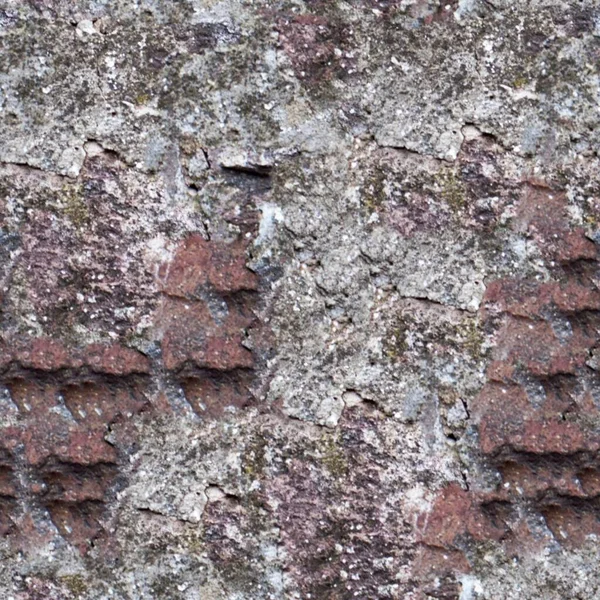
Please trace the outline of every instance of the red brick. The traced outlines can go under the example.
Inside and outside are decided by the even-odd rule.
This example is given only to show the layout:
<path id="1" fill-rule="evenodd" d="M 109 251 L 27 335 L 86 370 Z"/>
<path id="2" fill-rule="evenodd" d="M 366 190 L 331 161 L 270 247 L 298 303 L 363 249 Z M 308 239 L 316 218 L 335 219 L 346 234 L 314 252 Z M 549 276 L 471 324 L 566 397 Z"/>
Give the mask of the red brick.
<path id="1" fill-rule="evenodd" d="M 595 244 L 585 237 L 585 231 L 581 228 L 571 229 L 569 224 L 568 201 L 565 193 L 540 186 L 525 186 L 522 196 L 517 208 L 517 213 L 512 226 L 520 233 L 529 233 L 537 243 L 543 255 L 564 264 L 582 259 L 591 260 L 596 259 L 596 251 Z"/>
<path id="2" fill-rule="evenodd" d="M 44 385 L 22 381 L 17 381 L 10 384 L 11 396 L 25 418 L 20 434 L 20 441 L 24 444 L 26 458 L 31 465 L 40 465 L 51 457 L 79 464 L 92 464 L 96 462 L 114 462 L 116 458 L 116 450 L 104 441 L 104 429 L 92 429 L 76 424 L 66 415 L 61 412 L 58 399 L 59 389 L 53 385 Z"/>
<path id="3" fill-rule="evenodd" d="M 428 514 L 426 523 L 420 539 L 430 546 L 452 549 L 459 542 L 459 538 L 467 536 L 475 540 L 501 539 L 504 529 L 491 523 L 481 511 L 475 495 L 461 488 L 454 483 L 441 490 L 430 513 Z"/>
<path id="4" fill-rule="evenodd" d="M 95 371 L 111 375 L 128 375 L 138 373 L 148 374 L 150 371 L 150 363 L 147 357 L 135 350 L 116 344 L 107 345 L 97 344 L 93 344 L 86 347 L 84 351 L 84 361 Z"/>
<path id="5" fill-rule="evenodd" d="M 473 412 L 476 417 L 492 414 L 500 419 L 505 420 L 516 419 L 520 423 L 525 416 L 534 414 L 535 410 L 530 401 L 525 390 L 522 386 L 515 384 L 501 384 L 492 382 L 485 385 L 473 403 Z"/>
<path id="6" fill-rule="evenodd" d="M 567 230 L 569 217 L 567 210 L 568 201 L 565 193 L 536 185 L 525 185 L 517 208 L 517 213 L 513 222 L 513 228 L 522 233 L 530 233 L 543 238 L 552 243 L 558 238 L 560 233 Z"/>
<path id="7" fill-rule="evenodd" d="M 0 448 L 0 497 L 16 497 L 16 482 L 14 474 L 13 466 L 14 459 L 10 452 L 4 448 Z"/>
<path id="8" fill-rule="evenodd" d="M 164 277 L 162 291 L 170 295 L 191 299 L 196 298 L 203 288 L 209 287 L 220 293 L 228 293 L 245 290 L 257 290 L 257 276 L 246 267 L 245 247 L 240 241 L 229 245 L 204 240 L 200 235 L 196 234 L 188 237 L 181 245 L 171 263 L 164 266 L 161 271 Z"/>
<path id="9" fill-rule="evenodd" d="M 597 469 L 585 468 L 576 474 L 585 495 L 589 497 L 595 497 L 600 496 L 600 473 Z"/>
<path id="10" fill-rule="evenodd" d="M 581 547 L 590 536 L 594 536 L 594 540 L 600 533 L 600 522 L 593 507 L 579 506 L 581 507 L 555 505 L 543 509 L 542 513 L 548 526 L 555 538 L 560 544 L 575 547 Z"/>
<path id="11" fill-rule="evenodd" d="M 560 243 L 557 248 L 556 253 L 556 259 L 562 263 L 568 263 L 580 260 L 595 260 L 597 256 L 596 244 L 586 237 L 585 232 L 582 228 L 577 228 L 573 230 L 565 233 L 561 237 Z"/>
<path id="12" fill-rule="evenodd" d="M 107 492 L 113 484 L 117 474 L 117 466 L 101 464 L 91 467 L 83 468 L 76 465 L 57 463 L 45 466 L 39 474 L 45 485 L 37 491 L 43 502 L 48 503 L 60 501 L 70 503 L 75 503 L 87 501 L 104 501 Z"/>
<path id="13" fill-rule="evenodd" d="M 420 583 L 415 595 L 411 596 L 418 600 L 428 600 L 432 598 L 458 600 L 460 596 L 461 587 L 456 578 L 471 571 L 471 567 L 464 553 L 457 550 L 443 549 L 424 545 L 420 545 L 413 560 L 412 569 L 412 576 Z"/>
<path id="14" fill-rule="evenodd" d="M 559 469 L 556 465 L 550 466 L 538 465 L 534 466 L 510 462 L 501 466 L 500 471 L 502 475 L 503 484 L 501 488 L 505 501 L 517 498 L 525 498 L 535 500 L 541 500 L 546 492 L 555 492 L 563 496 L 580 497 L 588 497 L 580 482 L 577 472 L 571 468 Z"/>
<path id="15" fill-rule="evenodd" d="M 226 315 L 213 316 L 205 303 L 166 298 L 163 304 L 161 321 L 164 332 L 162 345 L 164 366 L 170 370 L 179 370 L 189 362 L 199 368 L 226 370 L 238 368 L 249 368 L 254 364 L 251 352 L 242 346 L 244 328 L 248 327 L 254 320 L 253 315 L 244 315 L 236 304 L 228 303 Z"/>
<path id="16" fill-rule="evenodd" d="M 131 416 L 140 412 L 147 402 L 141 393 L 132 388 L 121 385 L 112 385 L 100 383 L 84 382 L 80 384 L 72 384 L 63 388 L 62 392 L 65 404 L 75 419 L 91 429 L 105 429 L 105 426 L 113 422 L 118 415 Z"/>
<path id="17" fill-rule="evenodd" d="M 588 350 L 593 347 L 596 342 L 595 336 L 575 322 L 572 326 L 572 333 L 567 339 L 559 338 L 551 323 L 544 321 L 532 321 L 520 319 L 507 318 L 498 335 L 499 341 L 493 353 L 493 359 L 497 361 L 504 361 L 510 365 L 524 369 L 536 376 L 549 376 L 561 374 L 572 374 L 584 365 L 589 356 Z"/>
<path id="18" fill-rule="evenodd" d="M 569 281 L 561 283 L 557 282 L 540 283 L 533 281 L 521 279 L 506 279 L 493 282 L 486 289 L 484 300 L 485 311 L 489 312 L 491 307 L 495 307 L 496 311 L 505 312 L 517 317 L 534 318 L 546 318 L 549 310 L 554 307 L 560 311 L 569 314 L 584 311 L 591 311 L 600 310 L 600 292 L 590 283 L 583 285 L 577 282 Z"/>
<path id="19" fill-rule="evenodd" d="M 594 432 L 578 423 L 557 419 L 549 420 L 534 419 L 526 421 L 522 432 L 512 440 L 512 445 L 518 450 L 535 454 L 571 454 L 589 451 L 596 452 L 600 447 L 600 437 Z"/>
<path id="20" fill-rule="evenodd" d="M 524 418 L 520 416 L 516 416 L 510 420 L 501 416 L 488 413 L 481 419 L 479 427 L 481 448 L 484 454 L 494 455 L 503 449 L 539 455 L 549 454 L 568 455 L 580 452 L 596 452 L 600 447 L 600 436 L 592 430 L 576 422 L 563 420 L 559 418 Z"/>
<path id="21" fill-rule="evenodd" d="M 0 344 L 0 368 L 2 380 L 19 412 L 16 424 L 1 428 L 0 469 L 0 534 L 10 534 L 16 547 L 49 543 L 54 533 L 44 530 L 41 520 L 32 518 L 30 502 L 46 508 L 61 535 L 84 553 L 90 548 L 90 543 L 103 535 L 103 516 L 119 476 L 120 460 L 136 446 L 137 429 L 132 417 L 150 406 L 148 394 L 154 363 L 145 355 L 118 342 L 75 347 L 56 336 L 33 338 L 3 339 Z M 207 242 L 199 236 L 190 236 L 180 247 L 172 264 L 161 267 L 162 291 L 154 317 L 157 333 L 162 335 L 162 363 L 169 370 L 179 371 L 188 401 L 198 413 L 216 418 L 229 408 L 242 408 L 252 401 L 253 355 L 243 344 L 246 329 L 255 324 L 256 318 L 252 311 L 258 279 L 245 265 L 246 241 L 230 244 Z M 152 407 L 158 413 L 172 410 L 163 390 Z M 14 470 L 27 468 L 27 479 L 17 478 Z M 105 439 L 110 426 L 111 444 Z M 23 504 L 23 512 L 16 515 L 15 510 Z M 13 457 L 16 452 L 22 453 L 17 462 Z"/>
<path id="22" fill-rule="evenodd" d="M 14 517 L 17 506 L 15 500 L 8 498 L 0 497 L 0 537 L 4 538 L 13 532 L 15 528 L 15 517 Z"/>
<path id="23" fill-rule="evenodd" d="M 0 340 L 0 372 L 4 371 L 13 361 L 13 354 L 11 345 L 6 343 L 4 340 Z"/>
<path id="24" fill-rule="evenodd" d="M 215 418 L 220 416 L 229 408 L 243 408 L 253 400 L 249 390 L 251 382 L 251 373 L 242 371 L 235 373 L 222 374 L 216 373 L 206 373 L 204 377 L 187 378 L 183 383 L 184 392 L 187 400 L 199 416 Z"/>
<path id="25" fill-rule="evenodd" d="M 71 357 L 72 353 L 61 341 L 49 338 L 36 338 L 34 339 L 17 340 L 13 351 L 14 355 L 14 359 L 22 368 L 46 371 L 54 371 L 69 367 L 74 363 Z"/>
<path id="26" fill-rule="evenodd" d="M 105 509 L 102 503 L 94 502 L 75 503 L 57 502 L 47 506 L 53 522 L 62 536 L 75 546 L 81 554 L 85 554 L 89 549 L 91 544 L 103 531 L 101 520 Z"/>

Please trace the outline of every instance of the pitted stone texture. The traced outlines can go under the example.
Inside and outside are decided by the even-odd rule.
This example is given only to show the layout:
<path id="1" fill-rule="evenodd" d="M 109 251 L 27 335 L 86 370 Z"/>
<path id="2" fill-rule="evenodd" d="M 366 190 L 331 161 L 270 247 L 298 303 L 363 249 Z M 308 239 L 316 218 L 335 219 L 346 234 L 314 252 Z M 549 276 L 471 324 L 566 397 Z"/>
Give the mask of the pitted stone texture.
<path id="1" fill-rule="evenodd" d="M 598 8 L 595 1 L 255 0 L 88 0 L 0 0 L 0 534 L 0 589 L 13 599 L 232 600 L 331 598 L 582 600 L 597 596 L 598 405 L 598 158 Z"/>
<path id="2" fill-rule="evenodd" d="M 487 370 L 487 382 L 472 403 L 471 411 L 477 424 L 479 449 L 487 464 L 498 469 L 498 480 L 493 489 L 485 489 L 475 479 L 472 491 L 457 490 L 451 486 L 442 490 L 426 520 L 423 541 L 426 546 L 465 553 L 468 562 L 472 562 L 473 544 L 479 541 L 500 541 L 508 551 L 524 557 L 555 545 L 580 547 L 597 537 L 597 461 L 600 448 L 600 417 L 597 406 L 597 376 L 590 359 L 598 340 L 597 251 L 583 230 L 569 225 L 565 195 L 547 186 L 526 184 L 513 224 L 515 228 L 530 237 L 539 248 L 549 267 L 547 280 L 516 278 L 500 280 L 488 286 L 482 312 L 487 323 L 496 323 L 495 344 Z M 439 565 L 441 573 L 455 570 Z"/>
<path id="3" fill-rule="evenodd" d="M 241 409 L 251 401 L 254 363 L 251 351 L 243 347 L 244 332 L 256 321 L 252 313 L 253 294 L 257 288 L 257 277 L 244 266 L 245 246 L 207 242 L 195 234 L 183 241 L 171 264 L 163 263 L 158 270 L 159 284 L 155 326 L 158 359 L 119 344 L 93 343 L 83 347 L 60 340 L 60 329 L 51 337 L 4 337 L 0 362 L 4 412 L 1 426 L 3 455 L 2 530 L 12 545 L 26 550 L 33 544 L 52 544 L 64 538 L 84 555 L 104 541 L 110 528 L 109 506 L 126 483 L 123 469 L 139 441 L 132 420 L 143 411 L 155 417 L 170 415 L 178 408 L 168 397 L 179 392 L 194 415 L 218 419 L 227 409 Z"/>

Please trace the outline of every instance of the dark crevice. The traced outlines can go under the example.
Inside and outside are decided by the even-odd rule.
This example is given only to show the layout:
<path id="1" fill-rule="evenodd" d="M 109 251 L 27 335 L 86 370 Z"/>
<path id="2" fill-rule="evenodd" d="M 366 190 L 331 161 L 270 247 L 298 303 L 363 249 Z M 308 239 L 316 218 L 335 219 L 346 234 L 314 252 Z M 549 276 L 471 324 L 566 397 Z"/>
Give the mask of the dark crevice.
<path id="1" fill-rule="evenodd" d="M 467 401 L 462 398 L 460 399 L 464 409 L 467 416 L 467 420 L 470 420 L 471 416 L 471 415 L 469 410 Z"/>
<path id="2" fill-rule="evenodd" d="M 204 148 L 202 148 L 200 149 L 208 166 L 209 171 L 212 167 L 212 166 L 208 151 Z"/>
<path id="3" fill-rule="evenodd" d="M 258 165 L 248 164 L 250 165 L 222 166 L 220 167 L 224 170 L 222 171 L 236 173 L 249 176 L 263 178 L 268 178 L 271 176 L 272 168 L 271 166 L 262 165 Z"/>
<path id="4" fill-rule="evenodd" d="M 470 486 L 468 478 L 467 473 L 466 471 L 462 471 L 461 474 L 464 484 L 464 488 L 466 491 L 470 491 Z"/>

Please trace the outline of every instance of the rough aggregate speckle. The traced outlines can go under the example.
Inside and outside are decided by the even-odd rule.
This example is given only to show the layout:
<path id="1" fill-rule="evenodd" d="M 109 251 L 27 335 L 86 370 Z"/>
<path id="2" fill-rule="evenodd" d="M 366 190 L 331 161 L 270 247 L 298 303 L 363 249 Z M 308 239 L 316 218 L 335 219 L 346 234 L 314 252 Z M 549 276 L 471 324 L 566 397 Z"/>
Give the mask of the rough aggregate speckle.
<path id="1" fill-rule="evenodd" d="M 600 9 L 594 0 L 0 0 L 0 600 L 257 600 L 294 599 L 587 600 L 600 596 L 598 557 L 600 478 L 600 318 L 599 235 Z"/>

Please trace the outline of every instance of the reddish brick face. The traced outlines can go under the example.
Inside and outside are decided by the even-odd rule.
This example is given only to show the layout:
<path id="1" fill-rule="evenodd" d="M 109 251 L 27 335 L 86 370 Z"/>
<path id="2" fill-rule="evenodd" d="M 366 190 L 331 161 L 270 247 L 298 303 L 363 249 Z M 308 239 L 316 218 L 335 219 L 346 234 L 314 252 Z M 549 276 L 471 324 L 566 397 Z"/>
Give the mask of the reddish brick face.
<path id="1" fill-rule="evenodd" d="M 119 342 L 78 347 L 58 338 L 6 338 L 0 347 L 0 387 L 11 421 L 0 428 L 0 533 L 11 537 L 16 545 L 36 543 L 50 534 L 49 520 L 61 536 L 84 553 L 104 536 L 107 507 L 119 484 L 122 466 L 135 442 L 134 429 L 127 426 L 134 416 L 143 412 L 172 412 L 168 389 L 179 388 L 194 412 L 204 418 L 218 418 L 227 407 L 241 408 L 250 403 L 254 364 L 252 353 L 242 345 L 246 330 L 255 324 L 252 307 L 258 286 L 257 277 L 245 267 L 245 245 L 208 242 L 196 234 L 184 240 L 171 263 L 161 266 L 155 325 L 161 347 L 160 358 L 151 358 Z"/>
<path id="2" fill-rule="evenodd" d="M 451 485 L 443 489 L 436 501 L 435 506 L 423 529 L 422 540 L 426 545 L 441 548 L 451 548 L 460 544 L 460 538 L 470 537 L 475 540 L 480 540 L 500 539 L 503 533 L 502 526 L 498 527 L 484 513 L 479 505 L 475 496 L 456 485 Z"/>
<path id="3" fill-rule="evenodd" d="M 451 486 L 441 490 L 423 529 L 421 541 L 429 558 L 427 571 L 442 574 L 454 571 L 455 567 L 435 558 L 435 552 L 465 552 L 472 541 L 499 540 L 512 552 L 519 554 L 552 540 L 564 545 L 581 545 L 589 535 L 598 535 L 597 501 L 600 484 L 597 458 L 600 447 L 598 376 L 592 357 L 598 342 L 600 293 L 594 276 L 598 265 L 595 245 L 581 231 L 567 226 L 565 195 L 545 187 L 526 185 L 513 227 L 536 242 L 552 277 L 543 283 L 533 278 L 502 279 L 488 284 L 481 313 L 487 324 L 496 329 L 496 342 L 487 371 L 487 380 L 473 404 L 471 414 L 477 424 L 479 452 L 482 460 L 499 473 L 500 478 L 495 491 L 483 493 Z"/>

